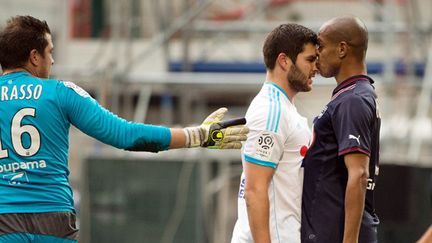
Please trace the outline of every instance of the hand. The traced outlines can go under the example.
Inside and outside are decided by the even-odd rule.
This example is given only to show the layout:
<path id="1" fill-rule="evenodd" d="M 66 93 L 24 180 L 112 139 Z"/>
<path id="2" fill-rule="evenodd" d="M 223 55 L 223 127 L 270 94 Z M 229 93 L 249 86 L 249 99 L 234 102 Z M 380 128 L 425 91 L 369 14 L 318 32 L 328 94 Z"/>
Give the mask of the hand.
<path id="1" fill-rule="evenodd" d="M 243 125 L 247 122 L 244 118 L 225 121 L 221 121 L 227 111 L 227 108 L 220 108 L 208 116 L 200 126 L 196 127 L 191 127 L 185 128 L 186 142 L 186 147 L 195 147 L 199 146 L 217 149 L 238 149 L 242 147 L 241 142 L 246 140 L 249 129 Z"/>

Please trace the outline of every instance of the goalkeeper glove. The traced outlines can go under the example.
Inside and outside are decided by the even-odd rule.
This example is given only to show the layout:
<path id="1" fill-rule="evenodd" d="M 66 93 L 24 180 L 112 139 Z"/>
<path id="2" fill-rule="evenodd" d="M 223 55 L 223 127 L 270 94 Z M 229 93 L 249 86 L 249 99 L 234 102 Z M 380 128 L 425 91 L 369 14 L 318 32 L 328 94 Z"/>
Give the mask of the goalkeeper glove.
<path id="1" fill-rule="evenodd" d="M 220 108 L 208 116 L 200 126 L 184 128 L 186 139 L 186 147 L 199 147 L 197 146 L 219 149 L 238 149 L 242 147 L 241 142 L 246 140 L 249 129 L 244 125 L 246 122 L 245 118 L 236 119 L 225 121 L 221 121 L 227 111 L 227 108 Z"/>

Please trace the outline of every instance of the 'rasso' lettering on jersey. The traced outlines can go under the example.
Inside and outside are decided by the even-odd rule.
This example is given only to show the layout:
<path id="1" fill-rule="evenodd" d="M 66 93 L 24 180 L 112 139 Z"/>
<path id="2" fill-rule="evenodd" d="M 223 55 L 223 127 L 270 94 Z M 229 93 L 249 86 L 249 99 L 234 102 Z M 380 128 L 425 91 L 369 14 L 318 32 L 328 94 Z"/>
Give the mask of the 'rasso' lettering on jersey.
<path id="1" fill-rule="evenodd" d="M 46 162 L 45 160 L 40 160 L 40 161 L 20 162 L 14 162 L 0 165 L 0 173 L 10 172 L 14 172 L 14 173 L 18 170 L 30 170 L 42 168 L 46 168 L 47 167 Z"/>
<path id="2" fill-rule="evenodd" d="M 36 100 L 40 98 L 42 91 L 42 85 L 38 85 L 34 86 L 33 84 L 29 84 L 29 85 L 24 84 L 22 85 L 14 85 L 10 87 L 4 86 L 1 87 L 1 101 L 16 100 L 25 100 L 34 99 Z"/>

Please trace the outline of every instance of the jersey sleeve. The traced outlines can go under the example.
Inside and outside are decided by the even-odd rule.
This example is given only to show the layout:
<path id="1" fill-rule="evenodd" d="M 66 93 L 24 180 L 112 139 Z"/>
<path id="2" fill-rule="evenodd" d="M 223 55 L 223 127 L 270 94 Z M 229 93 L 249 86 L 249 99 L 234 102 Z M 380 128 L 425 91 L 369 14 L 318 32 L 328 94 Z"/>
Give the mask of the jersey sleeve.
<path id="1" fill-rule="evenodd" d="M 338 145 L 338 155 L 340 156 L 354 152 L 359 152 L 370 156 L 373 114 L 373 108 L 368 104 L 366 100 L 359 96 L 353 95 L 339 104 L 336 111 L 333 113 L 332 122 Z"/>
<path id="2" fill-rule="evenodd" d="M 61 108 L 68 121 L 83 132 L 92 137 L 102 142 L 122 149 L 134 151 L 145 151 L 156 152 L 168 149 L 171 138 L 171 134 L 169 128 L 159 126 L 149 125 L 138 123 L 130 122 L 117 116 L 104 108 L 83 89 L 71 82 L 60 82 L 57 86 L 57 92 Z"/>
<path id="3" fill-rule="evenodd" d="M 267 116 L 263 115 L 264 113 L 257 112 L 254 116 L 246 116 L 247 121 L 248 121 L 246 125 L 249 127 L 248 137 L 244 145 L 243 156 L 244 160 L 247 162 L 273 168 L 276 168 L 281 158 L 283 153 L 283 149 L 284 141 L 283 136 L 276 132 L 267 129 Z"/>

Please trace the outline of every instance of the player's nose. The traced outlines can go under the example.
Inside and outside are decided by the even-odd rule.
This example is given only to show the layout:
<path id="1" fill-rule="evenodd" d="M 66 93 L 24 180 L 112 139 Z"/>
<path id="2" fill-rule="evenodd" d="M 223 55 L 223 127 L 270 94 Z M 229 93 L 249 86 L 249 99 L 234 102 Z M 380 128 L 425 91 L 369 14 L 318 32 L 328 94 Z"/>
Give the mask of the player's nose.
<path id="1" fill-rule="evenodd" d="M 317 72 L 318 74 L 318 70 L 317 61 L 319 60 L 315 61 L 313 65 L 313 69 L 312 69 L 314 76 Z"/>

